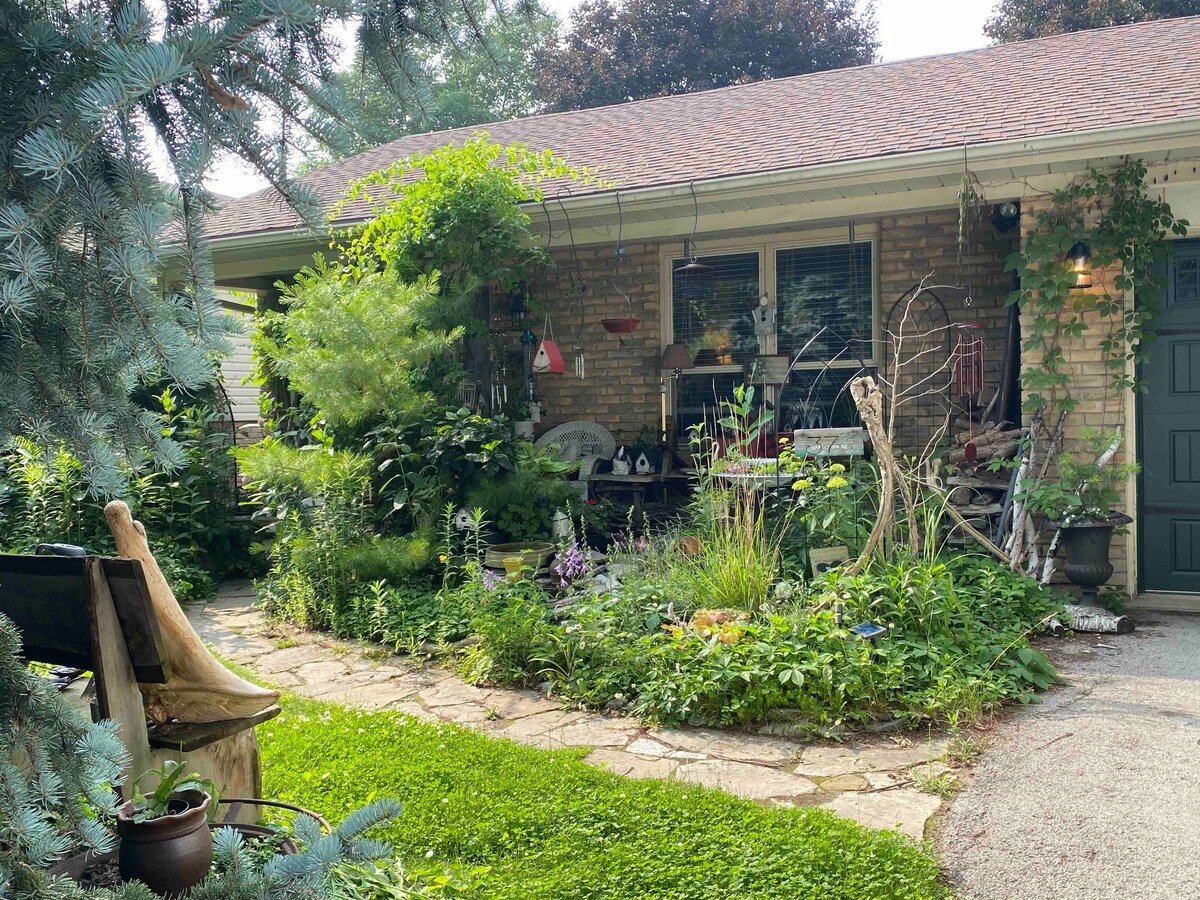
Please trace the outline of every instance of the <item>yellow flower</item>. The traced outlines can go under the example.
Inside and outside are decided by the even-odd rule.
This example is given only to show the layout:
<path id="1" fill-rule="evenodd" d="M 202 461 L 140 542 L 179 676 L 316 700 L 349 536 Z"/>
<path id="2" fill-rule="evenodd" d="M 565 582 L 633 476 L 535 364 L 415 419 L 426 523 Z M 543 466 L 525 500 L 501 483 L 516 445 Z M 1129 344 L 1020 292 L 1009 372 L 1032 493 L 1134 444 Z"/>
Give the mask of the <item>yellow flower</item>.
<path id="1" fill-rule="evenodd" d="M 847 479 L 840 476 L 833 476 L 827 483 L 827 487 L 830 489 L 835 489 L 845 487 L 849 485 L 849 481 Z"/>
<path id="2" fill-rule="evenodd" d="M 846 467 L 842 464 L 838 463 L 834 463 L 829 466 L 827 470 L 831 473 L 836 475 L 846 472 Z"/>
<path id="3" fill-rule="evenodd" d="M 443 563 L 447 562 L 448 560 L 448 556 L 444 554 L 439 555 L 439 560 Z"/>
<path id="4" fill-rule="evenodd" d="M 795 491 L 805 490 L 813 486 L 812 480 L 807 478 L 797 480 L 793 483 L 792 488 Z"/>

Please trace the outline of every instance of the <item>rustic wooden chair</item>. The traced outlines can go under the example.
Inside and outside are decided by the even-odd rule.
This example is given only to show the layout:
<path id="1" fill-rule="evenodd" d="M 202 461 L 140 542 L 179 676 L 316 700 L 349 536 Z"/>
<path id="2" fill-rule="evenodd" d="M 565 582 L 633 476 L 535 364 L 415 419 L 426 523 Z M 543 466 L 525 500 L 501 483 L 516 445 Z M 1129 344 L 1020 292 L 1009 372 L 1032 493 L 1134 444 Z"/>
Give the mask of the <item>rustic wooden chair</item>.
<path id="1" fill-rule="evenodd" d="M 0 608 L 22 632 L 26 660 L 75 667 L 92 673 L 97 716 L 116 721 L 131 758 L 130 774 L 134 776 L 163 764 L 168 759 L 181 759 L 189 769 L 210 778 L 223 794 L 261 798 L 261 764 L 254 726 L 279 714 L 279 706 L 272 704 L 252 715 L 200 723 L 170 722 L 150 724 L 139 684 L 168 686 L 172 679 L 172 664 L 140 559 L 92 557 L 0 555 Z"/>

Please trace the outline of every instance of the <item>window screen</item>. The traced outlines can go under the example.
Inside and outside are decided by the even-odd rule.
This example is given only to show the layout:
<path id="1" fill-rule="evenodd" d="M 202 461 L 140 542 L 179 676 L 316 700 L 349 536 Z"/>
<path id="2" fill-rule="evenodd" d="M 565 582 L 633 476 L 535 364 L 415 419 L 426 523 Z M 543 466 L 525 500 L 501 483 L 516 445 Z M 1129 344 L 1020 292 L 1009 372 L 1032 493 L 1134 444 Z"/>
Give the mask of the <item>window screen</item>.
<path id="1" fill-rule="evenodd" d="M 686 269 L 690 260 L 680 259 L 673 261 L 672 294 L 675 342 L 686 344 L 695 366 L 707 366 L 740 364 L 757 353 L 758 347 L 753 325 L 752 314 L 761 295 L 759 279 L 759 253 L 743 253 L 702 257 L 696 260 L 704 269 Z"/>
<path id="2" fill-rule="evenodd" d="M 872 302 L 872 245 L 868 242 L 856 243 L 780 250 L 776 252 L 776 288 L 778 312 L 778 351 L 793 357 L 812 340 L 802 359 L 812 361 L 829 361 L 836 358 L 839 365 L 872 358 L 873 319 Z"/>

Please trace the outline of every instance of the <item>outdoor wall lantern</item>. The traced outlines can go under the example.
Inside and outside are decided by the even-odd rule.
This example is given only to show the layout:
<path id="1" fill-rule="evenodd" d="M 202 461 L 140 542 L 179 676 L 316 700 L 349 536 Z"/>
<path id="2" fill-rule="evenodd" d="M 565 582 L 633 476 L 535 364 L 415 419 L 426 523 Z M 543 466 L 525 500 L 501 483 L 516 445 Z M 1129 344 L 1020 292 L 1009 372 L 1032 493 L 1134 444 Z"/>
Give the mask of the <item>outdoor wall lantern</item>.
<path id="1" fill-rule="evenodd" d="M 991 221 L 996 230 L 1002 233 L 1007 233 L 1019 225 L 1020 219 L 1020 209 L 1018 204 L 1012 201 L 1006 201 L 996 205 L 993 210 Z"/>
<path id="2" fill-rule="evenodd" d="M 1069 269 L 1073 277 L 1073 283 L 1070 285 L 1071 289 L 1084 289 L 1091 288 L 1093 283 L 1090 246 L 1085 242 L 1081 241 L 1074 244 L 1068 252 L 1067 257 Z"/>
<path id="3" fill-rule="evenodd" d="M 510 330 L 514 332 L 524 332 L 527 327 L 528 312 L 527 295 L 527 286 L 525 282 L 521 282 L 510 294 Z"/>

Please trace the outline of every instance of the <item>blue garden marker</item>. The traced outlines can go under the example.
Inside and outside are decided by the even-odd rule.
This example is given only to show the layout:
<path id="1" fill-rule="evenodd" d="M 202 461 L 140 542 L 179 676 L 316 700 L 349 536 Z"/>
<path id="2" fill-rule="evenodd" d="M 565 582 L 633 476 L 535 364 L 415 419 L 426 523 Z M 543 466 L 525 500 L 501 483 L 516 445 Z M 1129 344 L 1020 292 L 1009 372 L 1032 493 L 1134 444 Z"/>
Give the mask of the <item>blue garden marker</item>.
<path id="1" fill-rule="evenodd" d="M 850 633 L 864 640 L 872 641 L 876 638 L 885 633 L 887 629 L 880 625 L 868 622 L 855 625 L 849 629 Z"/>

